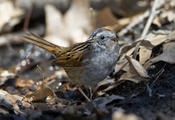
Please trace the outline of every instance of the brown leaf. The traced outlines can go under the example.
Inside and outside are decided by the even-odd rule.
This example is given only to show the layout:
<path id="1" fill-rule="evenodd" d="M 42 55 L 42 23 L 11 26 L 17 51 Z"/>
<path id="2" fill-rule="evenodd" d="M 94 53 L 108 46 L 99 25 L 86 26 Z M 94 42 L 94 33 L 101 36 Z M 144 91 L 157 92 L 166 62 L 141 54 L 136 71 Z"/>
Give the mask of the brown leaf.
<path id="1" fill-rule="evenodd" d="M 32 80 L 24 80 L 18 79 L 16 80 L 15 81 L 15 86 L 18 87 L 29 87 L 34 85 L 34 81 Z"/>
<path id="2" fill-rule="evenodd" d="M 125 57 L 125 55 L 129 56 L 134 52 L 135 48 L 135 45 L 137 44 L 126 44 L 128 45 L 123 45 L 120 50 L 120 59 L 126 58 Z"/>
<path id="3" fill-rule="evenodd" d="M 148 49 L 145 47 L 140 47 L 139 54 L 139 60 L 140 64 L 142 64 L 143 65 L 146 61 L 150 59 L 152 51 L 153 50 Z"/>
<path id="4" fill-rule="evenodd" d="M 127 43 L 122 46 L 120 50 L 120 56 L 118 62 L 118 63 L 115 68 L 115 72 L 117 72 L 123 68 L 125 63 L 126 63 L 125 55 L 126 56 L 130 56 L 136 53 L 136 56 L 139 52 L 140 56 L 140 60 L 144 63 L 145 60 L 146 62 L 149 58 L 151 54 L 152 50 L 153 46 L 154 47 L 150 42 L 151 41 L 143 40 L 138 40 L 140 41 L 136 41 L 132 43 L 127 44 L 129 43 Z M 144 53 L 143 48 L 145 48 L 144 50 L 146 50 L 147 54 L 144 55 L 146 56 L 140 55 Z M 139 49 L 140 51 L 140 52 L 138 51 Z"/>
<path id="5" fill-rule="evenodd" d="M 51 103 L 49 102 L 54 102 L 55 100 L 56 95 L 55 94 L 47 85 L 43 84 L 42 84 L 34 93 L 26 95 L 24 98 L 24 101 L 33 101 L 34 102 L 41 101 L 46 100 L 44 101 Z"/>
<path id="6" fill-rule="evenodd" d="M 151 43 L 150 41 L 146 40 L 140 40 L 130 43 L 126 43 L 121 47 L 120 51 L 120 55 L 125 55 L 125 54 L 129 56 L 134 52 L 133 49 L 139 49 L 140 46 L 142 46 L 148 49 L 152 49 L 154 47 Z M 130 53 L 129 51 L 132 49 L 132 50 Z"/>
<path id="7" fill-rule="evenodd" d="M 104 26 L 113 25 L 118 23 L 117 20 L 117 19 L 112 13 L 110 9 L 111 8 L 105 8 L 102 10 L 96 11 L 96 25 L 99 26 Z"/>
<path id="8" fill-rule="evenodd" d="M 126 71 L 126 72 L 122 74 L 119 80 L 119 81 L 126 80 L 131 81 L 135 83 L 138 83 L 145 80 L 149 77 L 146 70 L 144 68 L 138 61 L 128 56 L 126 56 L 126 58 L 128 62 L 128 64 L 124 66 L 123 70 Z"/>
<path id="9" fill-rule="evenodd" d="M 144 78 L 148 78 L 149 77 L 147 72 L 141 64 L 136 60 L 128 56 L 126 56 L 127 61 L 128 59 L 129 65 L 129 69 L 130 71 L 129 72 L 134 75 L 137 75 Z"/>
<path id="10" fill-rule="evenodd" d="M 116 64 L 115 69 L 115 73 L 119 72 L 122 68 L 123 70 L 123 68 L 127 63 L 126 59 L 125 61 L 123 61 L 119 63 Z"/>
<path id="11" fill-rule="evenodd" d="M 156 17 L 153 21 L 152 23 L 158 26 L 159 27 L 161 27 L 162 23 L 161 25 L 161 21 L 160 17 Z"/>

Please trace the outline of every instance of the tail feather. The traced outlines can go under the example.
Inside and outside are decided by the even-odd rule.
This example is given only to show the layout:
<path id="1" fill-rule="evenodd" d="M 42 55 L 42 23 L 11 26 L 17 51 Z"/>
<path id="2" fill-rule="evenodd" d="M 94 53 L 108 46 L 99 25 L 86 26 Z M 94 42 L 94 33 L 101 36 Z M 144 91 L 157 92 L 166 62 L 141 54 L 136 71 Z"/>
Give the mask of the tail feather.
<path id="1" fill-rule="evenodd" d="M 50 52 L 51 53 L 56 55 L 57 54 L 60 52 L 61 52 L 61 50 L 63 47 L 58 46 L 49 42 L 42 38 L 32 33 L 27 33 L 27 36 L 25 36 L 21 39 L 23 40 L 38 46 Z"/>

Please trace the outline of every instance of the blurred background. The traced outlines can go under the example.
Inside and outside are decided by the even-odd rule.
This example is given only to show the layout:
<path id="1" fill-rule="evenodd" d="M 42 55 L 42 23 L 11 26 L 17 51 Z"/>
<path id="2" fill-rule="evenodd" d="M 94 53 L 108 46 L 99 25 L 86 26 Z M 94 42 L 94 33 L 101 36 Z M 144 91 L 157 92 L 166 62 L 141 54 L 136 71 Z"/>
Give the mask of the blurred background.
<path id="1" fill-rule="evenodd" d="M 175 113 L 175 65 L 175 0 L 0 0 L 0 91 L 0 118 L 17 120 L 36 119 L 45 119 L 50 120 L 77 119 L 110 120 L 175 120 Z M 28 32 L 36 34 L 57 45 L 67 47 L 80 42 L 86 41 L 92 32 L 98 27 L 107 27 L 113 30 L 119 38 L 120 54 L 117 64 L 113 73 L 106 78 L 106 84 L 102 86 L 94 100 L 97 109 L 90 103 L 85 102 L 84 97 L 75 90 L 69 79 L 64 71 L 61 67 L 51 65 L 54 56 L 42 49 L 34 45 L 25 42 L 21 39 Z"/>
<path id="2" fill-rule="evenodd" d="M 0 48 L 0 65 L 2 68 L 15 70 L 17 73 L 26 71 L 23 69 L 29 69 L 44 60 L 48 61 L 50 59 L 51 55 L 44 50 L 30 44 L 26 44 L 25 42 L 21 41 L 21 37 L 25 35 L 27 31 L 34 33 L 41 36 L 45 39 L 55 44 L 66 47 L 71 45 L 75 43 L 82 42 L 87 40 L 92 31 L 99 27 L 109 26 L 113 28 L 116 33 L 135 19 L 136 19 L 139 14 L 144 12 L 150 5 L 151 1 L 149 0 L 99 0 L 1 0 L 0 3 Z M 46 69 L 45 72 L 49 69 L 54 69 L 51 67 L 46 67 L 45 63 L 42 69 Z M 127 41 L 132 41 L 131 37 L 123 39 Z M 28 75 L 26 76 L 31 77 L 35 75 Z M 38 74 L 37 73 L 35 77 L 37 80 Z M 22 60 L 28 58 L 31 60 Z M 21 67 L 21 63 L 25 65 Z"/>

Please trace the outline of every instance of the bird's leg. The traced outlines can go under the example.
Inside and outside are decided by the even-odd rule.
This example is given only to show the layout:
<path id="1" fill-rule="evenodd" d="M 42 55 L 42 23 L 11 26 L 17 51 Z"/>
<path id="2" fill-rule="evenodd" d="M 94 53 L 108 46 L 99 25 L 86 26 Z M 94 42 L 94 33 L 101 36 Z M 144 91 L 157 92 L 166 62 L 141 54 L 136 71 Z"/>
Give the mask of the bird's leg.
<path id="1" fill-rule="evenodd" d="M 83 91 L 79 86 L 78 88 L 79 92 L 83 95 L 88 102 L 92 102 L 91 101 Z"/>

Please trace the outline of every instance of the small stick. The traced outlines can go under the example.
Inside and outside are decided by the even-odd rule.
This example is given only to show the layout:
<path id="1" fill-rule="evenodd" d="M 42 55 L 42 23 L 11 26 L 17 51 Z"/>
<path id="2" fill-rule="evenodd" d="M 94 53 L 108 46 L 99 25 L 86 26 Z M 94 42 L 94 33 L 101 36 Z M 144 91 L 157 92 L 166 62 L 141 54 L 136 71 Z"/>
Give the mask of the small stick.
<path id="1" fill-rule="evenodd" d="M 153 20 L 156 14 L 160 13 L 159 12 L 155 10 L 158 8 L 158 4 L 159 0 L 154 0 L 154 1 L 151 12 L 146 24 L 141 36 L 142 37 L 143 37 L 147 34 Z"/>
<path id="2" fill-rule="evenodd" d="M 88 102 L 92 102 L 91 101 L 83 91 L 79 86 L 78 88 L 79 92 L 85 97 Z"/>
<path id="3" fill-rule="evenodd" d="M 27 13 L 27 14 L 24 21 L 24 31 L 28 31 L 29 23 L 30 23 L 30 19 L 32 14 L 33 8 L 33 3 L 32 6 Z"/>
<path id="4" fill-rule="evenodd" d="M 118 31 L 118 36 L 121 37 L 125 35 L 128 31 L 132 30 L 132 28 L 140 23 L 151 14 L 148 13 L 150 13 L 148 9 L 147 11 L 146 11 L 141 15 L 137 18 L 139 19 L 136 19 L 136 20 L 132 22 L 127 26 L 119 32 Z M 166 0 L 162 0 L 158 2 L 160 3 L 157 4 L 157 8 L 159 8 L 163 6 L 165 4 Z"/>
<path id="5" fill-rule="evenodd" d="M 128 31 L 132 30 L 132 28 L 140 23 L 146 18 L 149 16 L 149 11 L 146 11 L 146 12 L 139 16 L 137 20 L 136 18 L 136 20 L 132 22 L 118 33 L 118 36 L 121 37 L 125 35 Z"/>
<path id="6" fill-rule="evenodd" d="M 39 71 L 42 75 L 44 81 L 45 76 L 43 71 L 41 67 L 38 65 L 37 66 L 37 67 Z"/>

